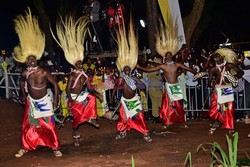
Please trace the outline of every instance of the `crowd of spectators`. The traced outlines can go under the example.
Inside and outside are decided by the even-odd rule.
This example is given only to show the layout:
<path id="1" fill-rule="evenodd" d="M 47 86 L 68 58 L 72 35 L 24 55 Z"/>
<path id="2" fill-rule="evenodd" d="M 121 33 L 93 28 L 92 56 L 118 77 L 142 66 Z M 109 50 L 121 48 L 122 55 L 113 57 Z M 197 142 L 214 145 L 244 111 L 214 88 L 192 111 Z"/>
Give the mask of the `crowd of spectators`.
<path id="1" fill-rule="evenodd" d="M 121 91 L 119 91 L 119 86 L 121 83 L 121 74 L 115 65 L 116 59 L 115 57 L 96 58 L 87 57 L 84 62 L 83 69 L 89 77 L 87 87 L 86 85 L 85 90 L 97 95 L 100 101 L 98 106 L 101 111 L 101 115 L 106 112 L 115 108 L 119 102 L 121 95 Z M 144 110 L 149 111 L 146 115 L 152 118 L 154 122 L 159 122 L 159 111 L 161 104 L 161 95 L 164 88 L 164 79 L 161 71 L 150 73 L 146 73 L 136 69 L 132 73 L 136 82 L 138 89 L 137 93 L 140 95 L 143 104 Z M 187 119 L 203 118 L 205 112 L 200 112 L 204 106 L 203 104 L 211 89 L 207 83 L 206 78 L 201 80 L 193 81 L 193 74 L 179 70 L 179 81 L 184 87 L 183 93 L 186 94 L 185 103 L 185 108 L 188 112 L 187 115 Z M 215 64 L 211 58 L 215 49 L 202 49 L 199 53 L 186 45 L 183 45 L 179 52 L 173 57 L 174 61 L 181 63 L 194 69 L 198 72 L 208 72 L 210 68 L 214 67 Z M 237 121 L 242 121 L 249 115 L 249 111 L 243 108 L 250 108 L 249 93 L 250 88 L 249 80 L 247 75 L 250 63 L 249 58 L 245 58 L 243 52 L 237 51 L 238 59 L 238 63 L 239 67 L 245 70 L 246 75 L 239 79 L 239 85 L 234 89 L 235 93 L 235 101 L 237 104 L 237 108 L 235 117 Z M 60 65 L 59 63 L 52 63 L 49 58 L 44 58 L 40 60 L 39 65 L 53 73 L 58 82 L 62 81 L 66 83 L 65 79 L 71 70 L 71 66 L 67 64 Z M 4 70 L 14 73 L 19 73 L 26 68 L 13 60 L 12 54 L 7 52 L 6 54 L 0 56 L 0 61 L 1 65 L 0 70 L 0 81 L 4 76 Z M 148 54 L 143 54 L 138 56 L 138 63 L 142 66 L 146 67 L 155 66 L 164 62 L 161 56 Z M 110 98 L 112 97 L 113 90 L 117 85 L 118 89 L 114 99 Z M 12 79 L 18 84 L 20 78 L 16 76 Z M 1 89 L 1 98 L 5 97 L 4 89 Z M 209 103 L 206 103 L 205 109 L 209 109 Z M 4 82 L 0 85 L 4 87 Z"/>
<path id="2" fill-rule="evenodd" d="M 113 100 L 113 90 L 121 85 L 121 74 L 115 65 L 116 57 L 105 57 L 92 58 L 90 53 L 97 53 L 104 50 L 114 50 L 116 46 L 114 41 L 115 33 L 115 28 L 124 21 L 124 14 L 125 10 L 123 4 L 118 0 L 110 1 L 104 5 L 97 0 L 88 0 L 83 9 L 83 15 L 88 16 L 91 21 L 90 32 L 91 42 L 87 42 L 85 55 L 89 57 L 84 59 L 83 69 L 89 77 L 87 85 L 84 89 L 96 95 L 98 99 L 97 104 L 99 116 L 101 116 L 106 112 L 115 108 L 118 104 L 121 97 L 121 93 L 119 87 Z M 154 122 L 159 122 L 159 112 L 161 105 L 162 91 L 164 88 L 164 78 L 161 71 L 146 73 L 136 69 L 132 73 L 138 89 L 137 93 L 139 94 L 145 111 L 149 111 L 146 115 L 152 118 Z M 209 102 L 204 104 L 206 97 L 208 97 L 211 90 L 206 79 L 194 81 L 192 73 L 179 70 L 179 82 L 182 86 L 182 90 L 184 97 L 184 108 L 188 111 L 187 115 L 187 119 L 201 118 L 207 116 L 201 110 L 209 108 Z M 214 51 L 219 47 L 206 48 L 196 51 L 184 44 L 177 54 L 173 56 L 173 60 L 184 65 L 192 68 L 198 72 L 207 72 L 216 65 L 212 58 Z M 237 108 L 235 117 L 237 121 L 241 121 L 250 114 L 245 108 L 250 108 L 249 88 L 250 86 L 250 73 L 248 76 L 248 69 L 250 69 L 250 59 L 246 58 L 240 50 L 235 50 L 238 56 L 238 66 L 246 72 L 243 78 L 239 78 L 239 85 L 234 89 Z M 67 77 L 72 69 L 65 59 L 61 50 L 55 47 L 55 55 L 50 55 L 45 51 L 43 57 L 39 62 L 39 66 L 48 70 L 55 76 L 59 84 L 61 92 L 65 91 L 65 84 L 67 84 Z M 0 81 L 1 86 L 5 86 L 4 78 L 6 74 L 5 72 L 18 73 L 25 70 L 25 66 L 13 60 L 13 53 L 9 52 L 3 52 L 0 57 Z M 138 56 L 138 63 L 143 67 L 153 67 L 159 64 L 164 63 L 164 59 L 158 55 L 153 55 L 148 51 Z M 16 75 L 9 75 L 9 86 L 19 85 L 20 76 Z M 18 94 L 14 91 L 10 89 L 10 98 L 18 98 Z M 0 88 L 0 98 L 6 97 L 4 88 Z"/>

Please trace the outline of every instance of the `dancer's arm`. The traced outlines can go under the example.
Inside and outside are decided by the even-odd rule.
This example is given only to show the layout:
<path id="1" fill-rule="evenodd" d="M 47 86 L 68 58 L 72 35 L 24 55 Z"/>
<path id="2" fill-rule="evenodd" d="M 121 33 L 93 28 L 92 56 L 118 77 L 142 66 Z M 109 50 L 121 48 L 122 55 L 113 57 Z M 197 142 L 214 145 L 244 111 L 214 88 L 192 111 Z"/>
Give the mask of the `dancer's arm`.
<path id="1" fill-rule="evenodd" d="M 117 78 L 115 81 L 115 86 L 114 86 L 111 98 L 111 104 L 114 100 L 114 98 L 118 88 L 119 89 L 120 89 L 122 85 L 120 82 L 120 78 Z"/>
<path id="2" fill-rule="evenodd" d="M 186 66 L 182 64 L 179 64 L 178 62 L 178 66 L 183 69 L 187 71 L 189 71 L 195 75 L 196 73 L 197 75 L 197 71 L 192 68 Z"/>
<path id="3" fill-rule="evenodd" d="M 162 65 L 157 65 L 159 66 L 149 68 L 147 67 L 148 68 L 142 67 L 141 66 L 137 64 L 137 66 L 136 67 L 141 70 L 147 72 L 151 72 L 160 71 L 158 70 L 162 69 Z"/>
<path id="4" fill-rule="evenodd" d="M 51 74 L 50 72 L 46 71 L 46 76 L 48 81 L 53 84 L 54 88 L 54 93 L 55 93 L 54 97 L 53 106 L 54 110 L 57 106 L 58 108 L 58 99 L 59 93 L 57 83 L 55 79 Z"/>
<path id="5" fill-rule="evenodd" d="M 22 94 L 22 102 L 25 103 L 26 97 L 25 86 L 26 72 L 27 71 L 25 71 L 21 73 L 20 86 L 20 87 Z"/>
<path id="6" fill-rule="evenodd" d="M 70 102 L 73 102 L 73 100 L 71 96 L 70 92 L 73 82 L 73 77 L 71 73 L 69 76 L 69 77 L 67 86 L 66 91 L 67 96 Z"/>
<path id="7" fill-rule="evenodd" d="M 215 68 L 212 68 L 209 72 L 208 83 L 208 87 L 211 87 L 215 85 L 212 85 L 212 80 L 215 73 Z"/>

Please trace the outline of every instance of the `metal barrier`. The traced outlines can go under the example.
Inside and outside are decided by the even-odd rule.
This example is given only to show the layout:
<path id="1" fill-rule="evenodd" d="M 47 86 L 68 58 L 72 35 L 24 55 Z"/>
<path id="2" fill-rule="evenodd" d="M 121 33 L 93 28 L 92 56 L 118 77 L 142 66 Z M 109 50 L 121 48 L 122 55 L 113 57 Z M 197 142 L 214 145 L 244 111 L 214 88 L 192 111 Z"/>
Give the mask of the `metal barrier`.
<path id="1" fill-rule="evenodd" d="M 208 87 L 208 77 L 204 77 L 199 80 L 199 84 L 197 86 L 191 87 L 186 86 L 187 95 L 187 99 L 188 105 L 185 109 L 190 117 L 195 117 L 199 115 L 199 113 L 203 112 L 207 112 L 209 109 L 211 98 L 211 88 Z M 19 89 L 20 89 L 18 85 L 20 77 L 20 73 L 11 73 L 5 70 L 4 77 L 0 79 L 0 85 L 5 81 L 5 86 L 0 86 L 0 87 L 0 88 L 4 88 L 6 93 L 6 98 L 10 98 L 10 90 L 14 90 L 14 91 L 18 97 L 19 95 Z M 243 99 L 238 97 L 239 96 L 238 92 L 235 92 L 235 96 L 236 110 L 241 110 L 245 111 L 246 110 L 250 110 L 247 106 L 246 97 L 246 89 L 244 89 L 243 92 Z M 147 105 L 150 97 L 149 93 L 147 88 L 145 91 L 147 101 Z M 56 73 L 52 73 L 52 75 L 65 75 L 65 73 L 61 72 L 54 72 Z M 244 88 L 247 81 L 244 80 Z M 204 104 L 207 97 L 208 97 L 206 104 Z M 152 109 L 148 107 L 149 108 L 144 110 L 152 110 Z M 138 95 L 140 90 L 141 89 L 138 89 Z M 12 77 L 17 76 L 15 79 Z"/>
<path id="2" fill-rule="evenodd" d="M 0 83 L 0 88 L 4 88 L 5 90 L 5 96 L 7 99 L 10 98 L 10 90 L 14 90 L 14 92 L 15 92 L 18 97 L 19 95 L 19 86 L 16 86 L 20 84 L 16 84 L 19 82 L 15 82 L 14 78 L 12 77 L 16 76 L 20 78 L 20 73 L 10 73 L 6 70 L 4 70 L 4 76 L 1 78 Z M 5 84 L 3 87 L 2 84 L 5 83 Z"/>

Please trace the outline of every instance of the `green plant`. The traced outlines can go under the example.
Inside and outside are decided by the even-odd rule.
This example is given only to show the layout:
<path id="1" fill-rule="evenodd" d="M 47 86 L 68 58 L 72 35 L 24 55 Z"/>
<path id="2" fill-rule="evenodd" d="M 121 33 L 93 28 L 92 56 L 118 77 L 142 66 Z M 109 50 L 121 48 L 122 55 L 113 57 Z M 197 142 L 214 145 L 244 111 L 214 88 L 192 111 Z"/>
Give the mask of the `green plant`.
<path id="1" fill-rule="evenodd" d="M 132 156 L 132 167 L 135 167 L 135 162 L 134 161 L 133 154 Z"/>
<path id="2" fill-rule="evenodd" d="M 214 142 L 210 144 L 209 145 L 213 146 L 210 148 L 213 160 L 210 165 L 212 167 L 217 164 L 221 165 L 224 167 L 236 167 L 237 165 L 237 156 L 238 148 L 237 150 L 238 144 L 238 132 L 237 132 L 232 135 L 234 136 L 233 140 L 231 139 L 226 135 L 228 150 L 228 156 L 225 152 L 217 142 Z M 202 144 L 198 146 L 197 151 L 198 153 L 200 149 L 206 150 L 203 145 L 204 144 Z"/>
<path id="3" fill-rule="evenodd" d="M 184 166 L 187 166 L 192 167 L 192 159 L 191 152 L 188 152 L 185 160 Z M 189 163 L 188 164 L 188 162 L 189 162 Z"/>

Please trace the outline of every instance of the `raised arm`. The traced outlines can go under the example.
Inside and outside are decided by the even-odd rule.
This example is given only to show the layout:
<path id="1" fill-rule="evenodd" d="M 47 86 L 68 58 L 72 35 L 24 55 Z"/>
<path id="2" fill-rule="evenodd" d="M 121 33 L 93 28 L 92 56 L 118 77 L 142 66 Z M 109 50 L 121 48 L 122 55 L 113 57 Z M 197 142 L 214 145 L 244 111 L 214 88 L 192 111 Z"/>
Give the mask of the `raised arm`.
<path id="1" fill-rule="evenodd" d="M 155 67 L 152 67 L 148 68 L 150 67 L 144 68 L 146 67 L 141 67 L 141 66 L 137 64 L 137 66 L 136 67 L 141 70 L 147 72 L 151 72 L 160 71 L 158 70 L 162 69 L 162 65 L 159 65 Z"/>
<path id="2" fill-rule="evenodd" d="M 179 64 L 178 62 L 178 66 L 183 69 L 187 71 L 189 71 L 194 74 L 198 74 L 196 73 L 198 72 L 193 69 L 182 64 Z"/>

